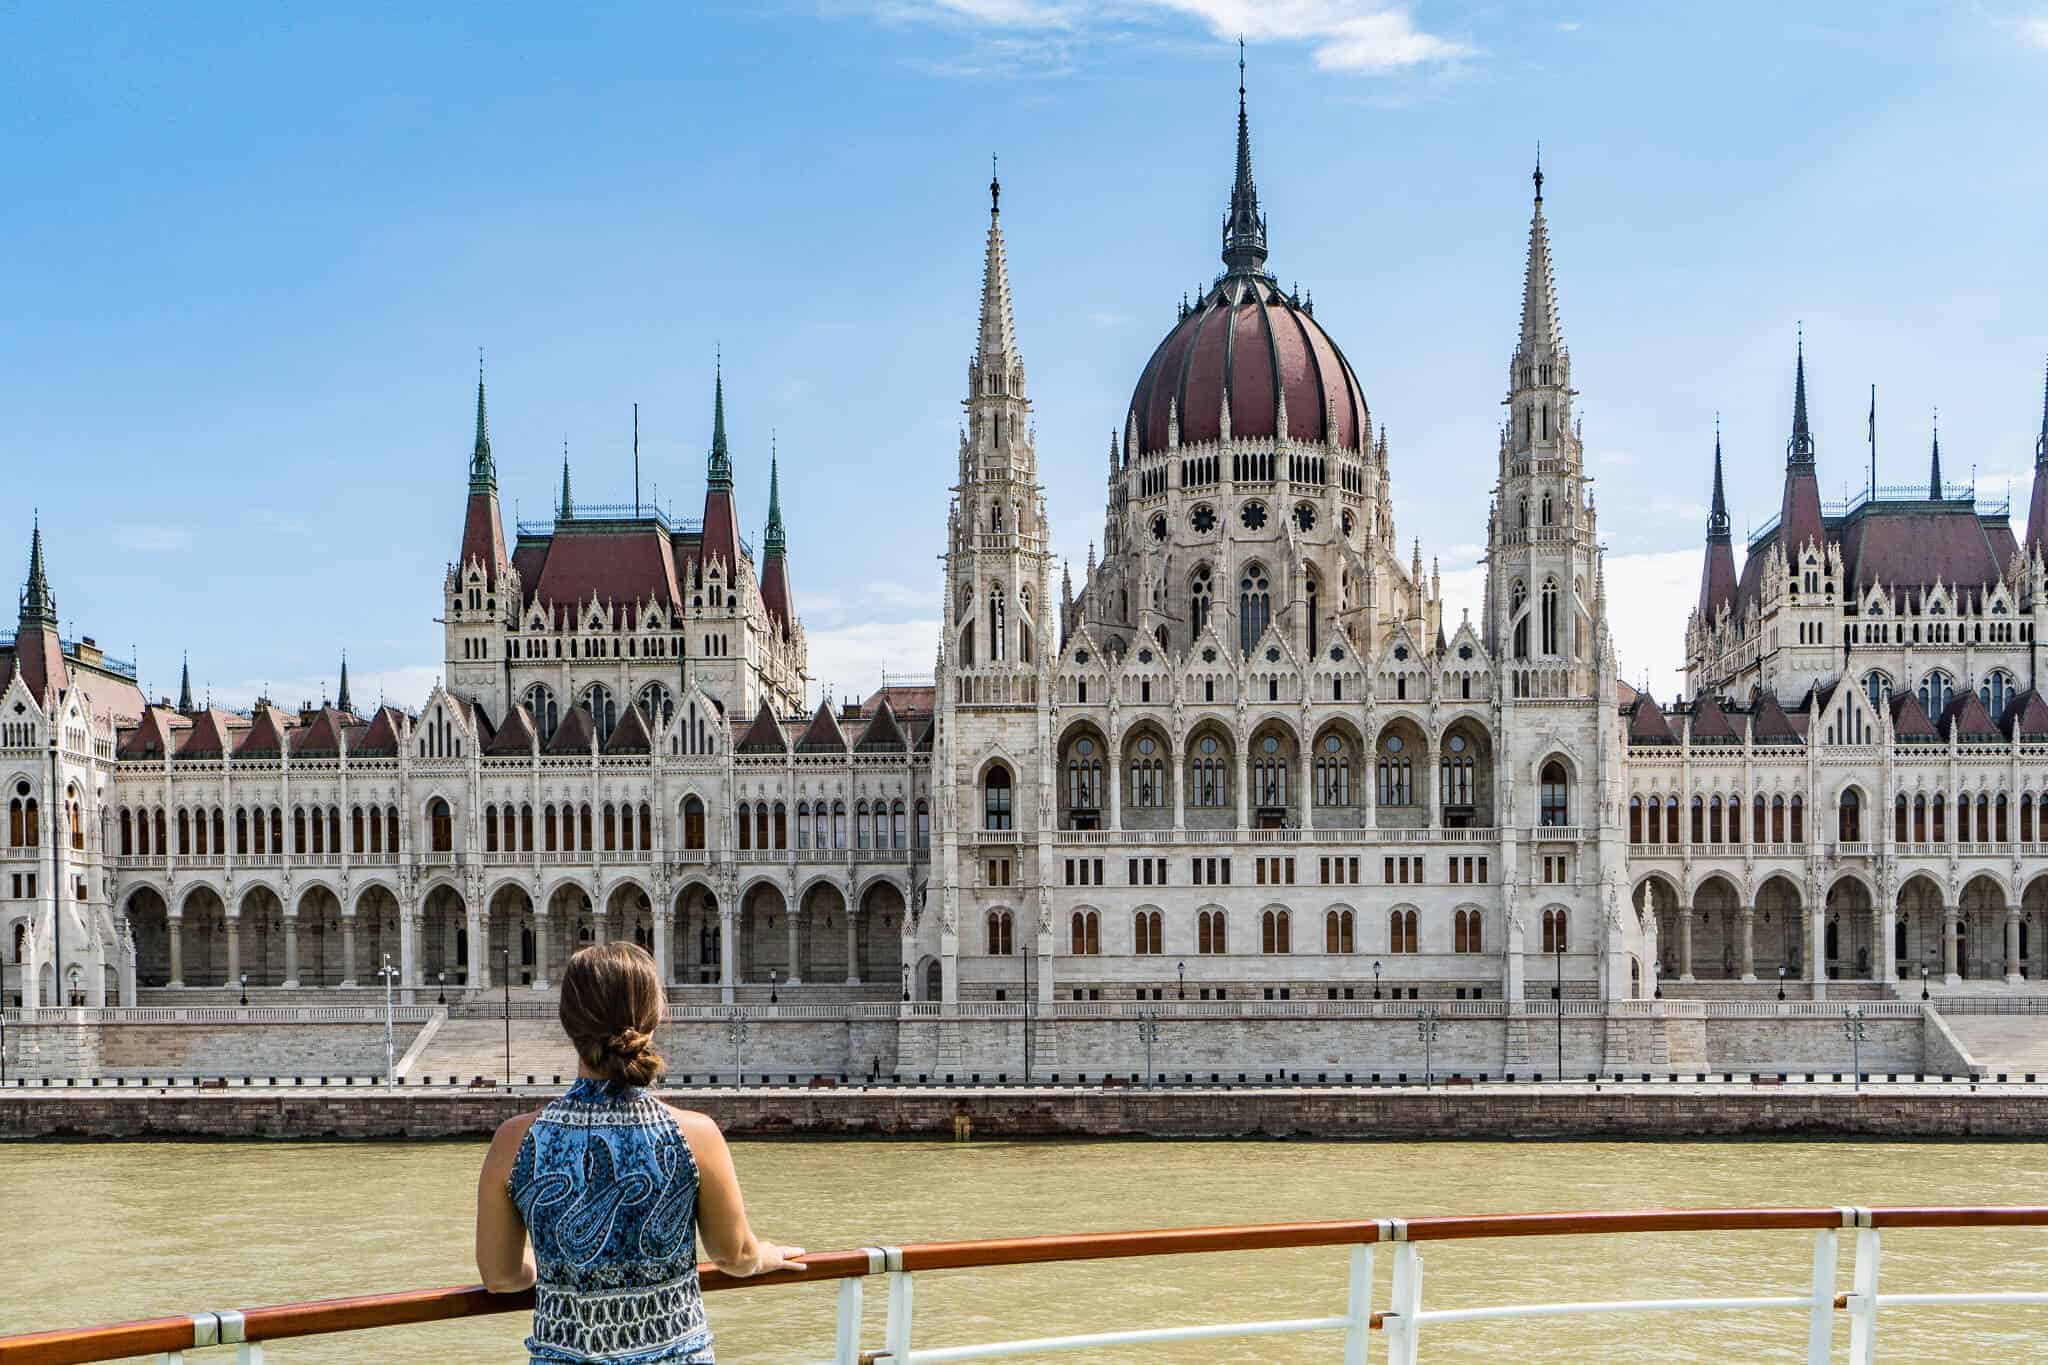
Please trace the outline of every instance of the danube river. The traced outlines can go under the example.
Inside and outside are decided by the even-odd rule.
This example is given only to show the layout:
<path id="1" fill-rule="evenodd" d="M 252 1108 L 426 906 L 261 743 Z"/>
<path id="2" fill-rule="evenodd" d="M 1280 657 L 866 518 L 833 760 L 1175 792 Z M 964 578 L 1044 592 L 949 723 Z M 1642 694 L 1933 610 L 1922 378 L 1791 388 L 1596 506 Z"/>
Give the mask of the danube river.
<path id="1" fill-rule="evenodd" d="M 758 1229 L 811 1248 L 1156 1226 L 1572 1208 L 1797 1204 L 2029 1203 L 2048 1191 L 2048 1147 L 2038 1145 L 1445 1143 L 987 1143 L 744 1142 L 735 1151 Z M 19 1146 L 0 1150 L 0 1203 L 6 1229 L 0 1332 L 470 1281 L 474 1179 L 483 1144 L 132 1144 Z M 1347 1252 L 1330 1249 L 926 1274 L 917 1281 L 918 1345 L 1170 1323 L 1320 1315 L 1342 1311 Z M 1426 1306 L 1574 1299 L 1806 1293 L 1811 1233 L 1457 1242 L 1427 1248 Z M 1798 1359 L 1804 1347 L 1800 1312 L 1706 1317 L 1658 1315 L 1450 1325 L 1425 1330 L 1424 1358 L 1578 1361 Z M 1885 1290 L 2048 1289 L 2048 1230 L 1885 1233 Z M 835 1294 L 829 1286 L 718 1293 L 710 1299 L 721 1362 L 779 1362 L 828 1355 Z M 2048 1334 L 2048 1309 L 1888 1310 L 1880 1335 L 1883 1359 L 2035 1358 Z M 272 1361 L 520 1360 L 521 1317 L 517 1316 L 278 1345 Z M 1088 1360 L 1310 1361 L 1334 1358 L 1336 1337 L 1263 1338 L 1165 1352 L 1087 1353 Z M 870 1285 L 866 1345 L 879 1346 L 884 1296 L 880 1279 Z M 1391 1255 L 1381 1254 L 1377 1303 L 1383 1307 Z M 1846 1351 L 1847 1321 L 1838 1316 L 1837 1359 Z M 1844 1234 L 1841 1288 L 1847 1289 L 1849 1243 Z"/>

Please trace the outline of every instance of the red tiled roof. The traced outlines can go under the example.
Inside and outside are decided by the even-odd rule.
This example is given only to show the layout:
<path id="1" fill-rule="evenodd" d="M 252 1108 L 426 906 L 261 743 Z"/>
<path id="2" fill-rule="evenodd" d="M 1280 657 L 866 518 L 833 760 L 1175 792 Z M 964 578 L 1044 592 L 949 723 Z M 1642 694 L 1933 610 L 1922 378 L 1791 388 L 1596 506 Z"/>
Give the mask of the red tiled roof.
<path id="1" fill-rule="evenodd" d="M 786 555 L 774 555 L 766 560 L 762 570 L 761 592 L 765 608 L 776 622 L 784 638 L 789 638 L 791 622 L 794 618 L 786 559 Z"/>
<path id="2" fill-rule="evenodd" d="M 628 703 L 625 708 L 603 749 L 606 754 L 646 754 L 652 752 L 653 742 L 639 706 Z"/>
<path id="3" fill-rule="evenodd" d="M 2008 737 L 2016 735 L 2022 739 L 2037 739 L 2048 738 L 2048 700 L 2044 700 L 2038 689 L 2030 688 L 2014 699 L 2008 706 L 2004 719 L 2005 730 Z"/>
<path id="4" fill-rule="evenodd" d="M 359 737 L 352 732 L 350 736 L 350 753 L 363 756 L 396 756 L 402 731 L 402 718 L 395 708 L 386 705 L 379 707 L 371 721 Z"/>
<path id="5" fill-rule="evenodd" d="M 1704 624 L 1711 624 L 1717 617 L 1721 607 L 1726 604 L 1733 613 L 1737 599 L 1738 585 L 1731 544 L 1724 540 L 1715 540 L 1706 546 L 1702 569 L 1698 608 Z"/>
<path id="6" fill-rule="evenodd" d="M 544 752 L 553 755 L 585 754 L 591 751 L 594 733 L 589 712 L 581 705 L 572 705 L 565 709 L 554 735 L 545 743 Z"/>
<path id="7" fill-rule="evenodd" d="M 1911 691 L 1902 689 L 1891 693 L 1891 714 L 1895 738 L 1902 741 L 1936 741 L 1940 736 Z"/>
<path id="8" fill-rule="evenodd" d="M 876 712 L 863 731 L 855 747 L 862 752 L 903 752 L 909 747 L 886 695 Z"/>
<path id="9" fill-rule="evenodd" d="M 715 555 L 723 561 L 726 575 L 725 580 L 728 589 L 733 589 L 737 581 L 739 560 L 737 518 L 733 495 L 729 490 L 707 490 L 700 544 L 700 555 L 708 562 Z"/>
<path id="10" fill-rule="evenodd" d="M 1993 722 L 1979 695 L 1973 690 L 1962 688 L 1957 692 L 1944 714 L 1941 729 L 1944 734 L 1964 742 L 1996 742 L 2003 738 L 1998 726 Z"/>
<path id="11" fill-rule="evenodd" d="M 787 752 L 789 746 L 785 735 L 766 700 L 764 698 L 753 722 L 740 738 L 735 747 L 737 752 Z"/>
<path id="12" fill-rule="evenodd" d="M 643 529 L 583 533 L 572 530 L 560 530 L 548 540 L 538 578 L 523 579 L 525 590 L 551 608 L 587 606 L 594 597 L 608 608 L 647 602 L 651 597 L 672 613 L 681 609 L 682 599 L 665 534 L 651 525 Z"/>
<path id="13" fill-rule="evenodd" d="M 134 728 L 123 734 L 117 746 L 117 757 L 124 759 L 161 759 L 167 752 L 174 752 L 174 738 L 176 734 L 189 728 L 191 721 L 164 707 L 148 706 Z"/>
<path id="14" fill-rule="evenodd" d="M 24 624 L 15 637 L 14 650 L 15 666 L 25 684 L 41 705 L 45 701 L 51 689 L 64 690 L 69 684 L 69 674 L 56 630 L 48 625 L 35 626 Z"/>
<path id="15" fill-rule="evenodd" d="M 1710 695 L 1700 699 L 1694 710 L 1690 736 L 1692 742 L 1741 742 L 1741 733 L 1715 698 Z"/>
<path id="16" fill-rule="evenodd" d="M 292 735 L 292 752 L 294 756 L 338 754 L 342 748 L 342 738 L 347 722 L 345 715 L 333 707 L 321 707 L 311 713 Z"/>
<path id="17" fill-rule="evenodd" d="M 231 731 L 240 729 L 248 723 L 228 713 L 211 707 L 191 714 L 191 727 L 176 751 L 179 758 L 219 758 L 231 750 Z"/>
<path id="18" fill-rule="evenodd" d="M 873 692 L 862 704 L 863 713 L 875 712 L 886 700 L 901 719 L 934 714 L 936 699 L 936 687 L 931 685 L 886 685 Z"/>
<path id="19" fill-rule="evenodd" d="M 235 749 L 235 757 L 273 757 L 282 753 L 293 728 L 289 716 L 274 706 L 259 704 L 253 712 L 250 726 Z"/>
<path id="20" fill-rule="evenodd" d="M 797 752 L 820 752 L 845 751 L 849 747 L 846 737 L 833 712 L 829 701 L 822 701 L 809 726 L 796 745 Z"/>
<path id="21" fill-rule="evenodd" d="M 491 755 L 526 755 L 531 753 L 537 732 L 529 712 L 523 703 L 515 702 L 507 711 L 497 732 L 485 747 L 484 752 Z"/>
<path id="22" fill-rule="evenodd" d="M 2011 551 L 2001 554 L 1980 516 L 1966 505 L 1938 510 L 1912 505 L 1891 511 L 1880 504 L 1850 518 L 1842 530 L 1844 567 L 1850 589 L 1860 596 L 1875 580 L 1891 591 L 1903 591 L 1914 606 L 1938 581 L 1950 588 L 1987 588 L 1999 581 Z M 2009 527 L 2002 538 L 2010 541 Z"/>
<path id="23" fill-rule="evenodd" d="M 1625 681 L 1617 678 L 1617 696 L 1620 706 L 1625 708 L 1634 702 L 1639 694 L 1636 689 Z"/>
<path id="24" fill-rule="evenodd" d="M 1631 710 L 1627 734 L 1628 742 L 1645 744 L 1676 743 L 1676 738 L 1663 714 L 1649 693 L 1645 692 L 1639 695 Z"/>
<path id="25" fill-rule="evenodd" d="M 1798 743 L 1803 741 L 1803 733 L 1773 693 L 1767 690 L 1760 693 L 1755 704 L 1751 732 L 1753 741 L 1760 744 L 1771 743 Z"/>
<path id="26" fill-rule="evenodd" d="M 473 490 L 468 497 L 462 541 L 461 558 L 458 568 L 465 571 L 473 561 L 482 561 L 488 581 L 494 588 L 507 562 L 504 537 L 495 492 Z"/>

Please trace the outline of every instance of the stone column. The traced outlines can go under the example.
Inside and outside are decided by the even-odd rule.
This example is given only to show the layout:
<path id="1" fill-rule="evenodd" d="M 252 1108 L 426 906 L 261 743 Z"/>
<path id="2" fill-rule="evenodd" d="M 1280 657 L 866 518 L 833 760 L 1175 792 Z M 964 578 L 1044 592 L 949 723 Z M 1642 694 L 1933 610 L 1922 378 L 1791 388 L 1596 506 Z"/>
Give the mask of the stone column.
<path id="1" fill-rule="evenodd" d="M 173 908 L 167 915 L 169 960 L 169 974 L 168 985 L 173 988 L 183 988 L 183 946 L 182 941 L 183 915 Z M 24 984 L 23 1000 L 33 1002 L 37 1000 L 40 992 L 40 977 Z"/>
<path id="2" fill-rule="evenodd" d="M 719 938 L 721 1003 L 730 1005 L 734 1001 L 735 971 L 735 939 L 736 917 L 731 906 L 721 902 L 718 908 L 720 933 Z"/>
<path id="3" fill-rule="evenodd" d="M 794 909 L 789 909 L 786 915 L 786 928 L 788 952 L 788 965 L 787 984 L 792 985 L 801 984 L 801 967 L 799 958 L 800 944 L 800 930 L 799 913 Z"/>
<path id="4" fill-rule="evenodd" d="M 1172 771 L 1173 790 L 1172 795 L 1173 827 L 1176 831 L 1185 830 L 1185 755 L 1180 749 L 1176 749 L 1173 760 Z"/>
<path id="5" fill-rule="evenodd" d="M 1301 793 L 1299 802 L 1300 818 L 1300 828 L 1306 830 L 1314 828 L 1313 810 L 1317 793 L 1314 786 L 1314 745 L 1312 737 L 1303 751 L 1301 769 Z"/>
<path id="6" fill-rule="evenodd" d="M 1248 739 L 1238 742 L 1235 765 L 1236 825 L 1240 833 L 1249 829 L 1249 792 L 1249 768 Z"/>
<path id="7" fill-rule="evenodd" d="M 1681 984 L 1693 984 L 1695 980 L 1693 960 L 1693 929 L 1694 907 L 1679 904 L 1675 907 L 1678 918 L 1680 961 L 1680 971 L 1679 980 Z"/>
<path id="8" fill-rule="evenodd" d="M 847 972 L 845 985 L 858 985 L 862 983 L 862 976 L 858 959 L 858 918 L 850 907 L 846 913 L 846 946 Z"/>
<path id="9" fill-rule="evenodd" d="M 1960 906 L 1946 904 L 1943 908 L 1943 959 L 1944 985 L 1954 985 L 1959 983 L 1958 963 Z"/>
<path id="10" fill-rule="evenodd" d="M 1121 830 L 1121 786 L 1119 766 L 1112 755 L 1106 755 L 1108 808 L 1108 829 Z"/>
<path id="11" fill-rule="evenodd" d="M 355 910 L 345 908 L 341 913 L 341 920 L 343 944 L 342 950 L 343 962 L 339 985 L 346 987 L 355 985 L 354 974 L 356 958 L 355 947 Z"/>
<path id="12" fill-rule="evenodd" d="M 1510 902 L 1506 916 L 1506 937 L 1504 963 L 1503 999 L 1511 1004 L 1518 1004 L 1524 1000 L 1525 944 L 1526 933 L 1521 914 L 1514 904 L 1510 892 Z"/>
<path id="13" fill-rule="evenodd" d="M 2008 984 L 2018 984 L 2022 981 L 2019 949 L 2020 913 L 2017 907 L 2008 907 L 2005 920 L 2005 979 Z"/>
<path id="14" fill-rule="evenodd" d="M 1893 980 L 1895 975 L 1892 955 L 1893 941 L 1892 915 L 1889 907 L 1874 905 L 1871 918 L 1873 940 L 1872 951 L 1872 982 L 1887 983 Z"/>
<path id="15" fill-rule="evenodd" d="M 548 988 L 549 946 L 549 914 L 546 907 L 536 907 L 533 914 L 535 943 L 535 955 L 533 988 L 543 990 Z"/>
<path id="16" fill-rule="evenodd" d="M 674 983 L 672 940 L 675 926 L 672 909 L 665 905 L 656 905 L 653 913 L 654 935 L 654 953 L 658 976 L 665 987 Z"/>
<path id="17" fill-rule="evenodd" d="M 298 914 L 296 908 L 283 908 L 284 956 L 284 975 L 283 986 L 287 988 L 299 987 L 298 960 Z"/>
<path id="18" fill-rule="evenodd" d="M 601 945 L 607 942 L 607 917 L 608 907 L 593 905 L 590 912 L 593 924 L 593 945 Z"/>
<path id="19" fill-rule="evenodd" d="M 1741 944 L 1740 952 L 1741 980 L 1747 983 L 1756 982 L 1755 967 L 1754 936 L 1756 910 L 1754 906 L 1744 905 L 1739 908 Z"/>
<path id="20" fill-rule="evenodd" d="M 464 986 L 472 990 L 490 985 L 489 966 L 489 946 L 483 908 L 479 906 L 466 906 L 467 959 L 464 968 Z"/>
<path id="21" fill-rule="evenodd" d="M 225 985 L 238 990 L 241 965 L 241 921 L 238 909 L 231 907 L 225 911 L 224 924 L 226 939 L 227 961 Z"/>
<path id="22" fill-rule="evenodd" d="M 411 990 L 418 987 L 418 962 L 417 943 L 418 917 L 412 910 L 401 907 L 398 921 L 401 975 L 398 981 L 402 989 Z"/>

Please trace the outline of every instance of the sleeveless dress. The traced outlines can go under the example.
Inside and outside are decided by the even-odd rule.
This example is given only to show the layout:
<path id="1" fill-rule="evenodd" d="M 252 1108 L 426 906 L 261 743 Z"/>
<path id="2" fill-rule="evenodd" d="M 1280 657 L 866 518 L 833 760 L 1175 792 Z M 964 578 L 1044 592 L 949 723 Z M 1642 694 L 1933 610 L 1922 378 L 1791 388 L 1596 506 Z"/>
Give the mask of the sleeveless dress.
<path id="1" fill-rule="evenodd" d="M 572 1088 L 541 1111 L 522 1140 L 507 1187 L 534 1244 L 537 1274 L 533 1332 L 525 1343 L 532 1363 L 627 1362 L 713 1362 L 711 1339 L 696 1271 L 697 1166 L 671 1112 L 645 1090 L 579 1078 Z"/>

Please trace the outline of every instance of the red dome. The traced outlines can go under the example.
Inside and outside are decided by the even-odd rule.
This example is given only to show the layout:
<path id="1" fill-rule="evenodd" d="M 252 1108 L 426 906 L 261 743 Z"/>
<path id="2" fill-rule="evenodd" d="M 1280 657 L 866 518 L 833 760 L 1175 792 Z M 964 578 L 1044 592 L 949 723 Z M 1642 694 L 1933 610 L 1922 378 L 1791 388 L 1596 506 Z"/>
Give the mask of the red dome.
<path id="1" fill-rule="evenodd" d="M 1177 410 L 1182 445 L 1221 438 L 1223 394 L 1229 393 L 1232 438 L 1272 438 L 1278 430 L 1281 394 L 1284 390 L 1288 435 L 1294 441 L 1327 442 L 1341 449 L 1357 450 L 1370 422 L 1362 387 L 1338 347 L 1309 314 L 1263 276 L 1233 272 L 1187 314 L 1157 348 L 1136 387 L 1130 409 L 1138 437 L 1126 457 L 1167 449 L 1171 414 Z"/>

